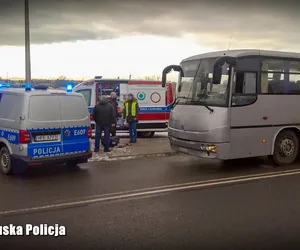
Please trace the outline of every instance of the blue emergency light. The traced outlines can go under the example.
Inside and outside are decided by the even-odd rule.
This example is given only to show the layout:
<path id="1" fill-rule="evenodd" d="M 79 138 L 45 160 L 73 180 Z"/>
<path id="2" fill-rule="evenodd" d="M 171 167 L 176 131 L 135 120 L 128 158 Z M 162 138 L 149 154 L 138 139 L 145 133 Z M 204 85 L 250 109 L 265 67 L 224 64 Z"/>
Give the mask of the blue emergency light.
<path id="1" fill-rule="evenodd" d="M 25 85 L 17 84 L 12 84 L 11 87 L 14 88 L 25 88 Z"/>
<path id="2" fill-rule="evenodd" d="M 25 91 L 31 91 L 32 87 L 30 84 L 25 84 Z"/>
<path id="3" fill-rule="evenodd" d="M 72 92 L 73 86 L 72 84 L 68 84 L 66 87 L 67 92 Z"/>
<path id="4" fill-rule="evenodd" d="M 5 88 L 4 87 L 7 88 L 11 87 L 11 84 L 1 84 L 0 82 L 0 88 L 3 88 L 1 87 Z"/>

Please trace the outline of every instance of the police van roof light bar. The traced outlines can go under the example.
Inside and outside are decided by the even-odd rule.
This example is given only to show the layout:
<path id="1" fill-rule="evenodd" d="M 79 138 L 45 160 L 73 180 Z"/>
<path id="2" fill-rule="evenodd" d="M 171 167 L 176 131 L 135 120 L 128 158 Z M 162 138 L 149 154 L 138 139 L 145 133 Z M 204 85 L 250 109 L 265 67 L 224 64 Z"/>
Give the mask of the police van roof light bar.
<path id="1" fill-rule="evenodd" d="M 25 91 L 31 91 L 32 86 L 29 84 L 25 84 Z"/>
<path id="2" fill-rule="evenodd" d="M 36 90 L 47 90 L 48 88 L 48 86 L 42 85 L 37 85 L 33 88 Z"/>
<path id="3" fill-rule="evenodd" d="M 1 84 L 0 82 L 0 88 L 10 88 L 11 86 L 11 84 Z"/>
<path id="4" fill-rule="evenodd" d="M 73 85 L 72 84 L 68 84 L 66 87 L 66 91 L 68 92 L 72 92 L 73 88 Z"/>

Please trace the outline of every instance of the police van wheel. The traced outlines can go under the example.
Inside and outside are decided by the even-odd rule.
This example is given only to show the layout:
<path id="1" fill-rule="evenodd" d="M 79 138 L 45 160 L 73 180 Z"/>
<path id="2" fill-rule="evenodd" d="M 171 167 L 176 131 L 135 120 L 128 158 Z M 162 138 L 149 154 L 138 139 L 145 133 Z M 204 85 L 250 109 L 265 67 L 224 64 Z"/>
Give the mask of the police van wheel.
<path id="1" fill-rule="evenodd" d="M 276 139 L 274 147 L 273 160 L 278 166 L 284 166 L 293 164 L 296 159 L 298 155 L 299 145 L 299 141 L 296 134 L 293 131 L 289 130 L 285 130 L 278 134 L 277 138 Z"/>
<path id="2" fill-rule="evenodd" d="M 11 157 L 9 151 L 7 147 L 3 146 L 0 150 L 0 165 L 1 171 L 5 174 L 10 174 L 12 170 L 11 161 Z"/>

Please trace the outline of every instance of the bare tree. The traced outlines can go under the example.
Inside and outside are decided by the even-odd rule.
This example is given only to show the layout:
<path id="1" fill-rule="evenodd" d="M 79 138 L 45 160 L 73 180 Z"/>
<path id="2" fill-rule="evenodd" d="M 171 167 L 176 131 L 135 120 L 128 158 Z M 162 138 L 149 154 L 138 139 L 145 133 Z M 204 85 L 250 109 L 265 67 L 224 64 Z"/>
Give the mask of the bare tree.
<path id="1" fill-rule="evenodd" d="M 145 76 L 145 80 L 154 80 L 159 81 L 161 77 L 162 76 L 157 75 L 154 75 L 150 76 Z"/>
<path id="2" fill-rule="evenodd" d="M 66 78 L 66 77 L 62 75 L 58 77 L 58 80 L 65 80 Z"/>

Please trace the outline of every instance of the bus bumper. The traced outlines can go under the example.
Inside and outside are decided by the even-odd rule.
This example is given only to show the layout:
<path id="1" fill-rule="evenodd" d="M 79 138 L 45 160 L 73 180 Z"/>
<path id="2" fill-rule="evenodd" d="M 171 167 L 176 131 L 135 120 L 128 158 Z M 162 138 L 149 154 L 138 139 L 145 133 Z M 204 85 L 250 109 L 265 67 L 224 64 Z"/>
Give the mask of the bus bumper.
<path id="1" fill-rule="evenodd" d="M 229 155 L 230 144 L 228 143 L 215 143 L 211 144 L 202 142 L 185 140 L 169 136 L 169 139 L 172 150 L 182 153 L 202 158 L 217 159 L 224 160 L 228 159 Z M 204 148 L 210 148 L 208 147 L 212 147 L 216 149 L 214 153 L 214 151 L 210 151 Z"/>

